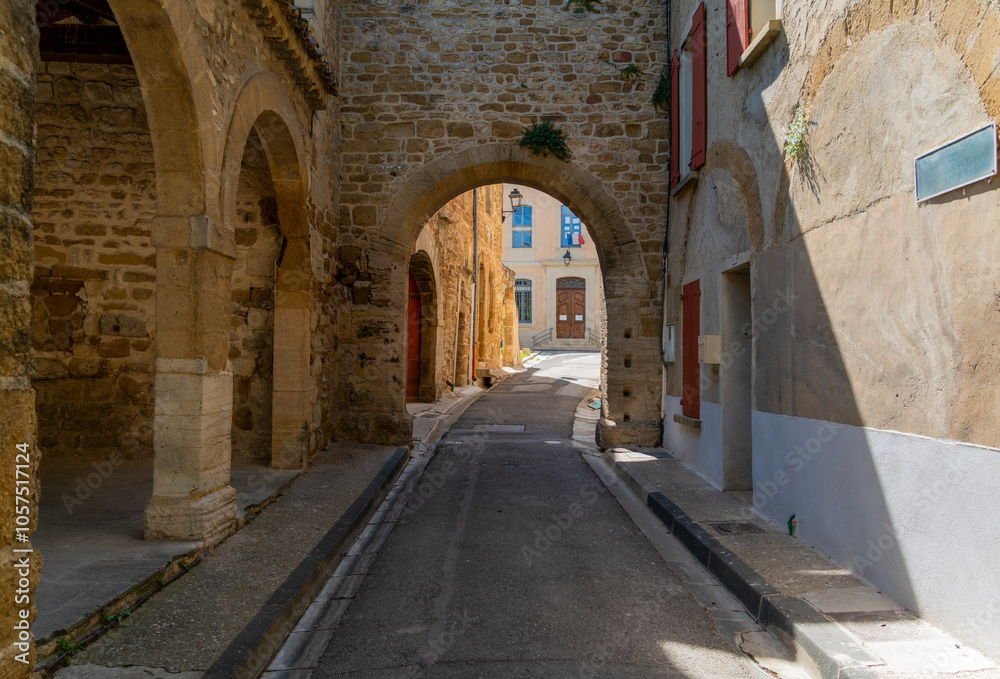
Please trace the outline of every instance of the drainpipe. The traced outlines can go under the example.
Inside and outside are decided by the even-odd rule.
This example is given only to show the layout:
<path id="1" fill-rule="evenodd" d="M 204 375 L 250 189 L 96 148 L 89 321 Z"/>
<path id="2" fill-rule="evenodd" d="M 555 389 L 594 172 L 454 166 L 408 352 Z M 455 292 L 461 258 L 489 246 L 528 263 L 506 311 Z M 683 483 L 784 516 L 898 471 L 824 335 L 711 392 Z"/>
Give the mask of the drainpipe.
<path id="1" fill-rule="evenodd" d="M 669 164 L 668 167 L 668 195 L 666 205 L 666 219 L 664 240 L 663 244 L 661 318 L 659 346 L 661 363 L 665 369 L 669 367 L 665 359 L 664 334 L 666 315 L 667 283 L 667 265 L 669 253 L 670 213 L 671 200 L 670 191 Z M 671 51 L 671 34 L 670 30 L 671 24 L 671 4 L 668 0 L 666 12 L 666 50 L 668 62 L 666 67 L 670 69 Z M 668 109 L 668 113 L 673 110 L 672 104 Z M 671 125 L 668 129 L 673 129 Z"/>
<path id="2" fill-rule="evenodd" d="M 478 305 L 478 230 L 478 189 L 473 189 L 473 267 L 471 291 L 472 302 L 471 313 L 470 338 L 471 344 L 469 373 L 473 382 L 476 378 L 477 319 Z"/>

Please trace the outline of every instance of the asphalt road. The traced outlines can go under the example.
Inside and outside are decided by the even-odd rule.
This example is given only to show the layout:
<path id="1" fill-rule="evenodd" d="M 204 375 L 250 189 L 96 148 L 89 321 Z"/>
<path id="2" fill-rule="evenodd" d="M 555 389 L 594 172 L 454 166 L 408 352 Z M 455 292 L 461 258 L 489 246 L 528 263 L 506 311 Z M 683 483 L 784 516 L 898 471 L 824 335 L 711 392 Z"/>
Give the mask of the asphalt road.
<path id="1" fill-rule="evenodd" d="M 570 442 L 574 410 L 596 382 L 599 355 L 566 353 L 554 355 L 526 373 L 508 379 L 475 402 L 442 440 L 397 525 L 389 535 L 337 627 L 313 677 L 401 678 L 626 677 L 750 678 L 750 673 L 705 612 L 672 572 Z M 498 425 L 524 427 L 522 431 L 496 431 Z"/>

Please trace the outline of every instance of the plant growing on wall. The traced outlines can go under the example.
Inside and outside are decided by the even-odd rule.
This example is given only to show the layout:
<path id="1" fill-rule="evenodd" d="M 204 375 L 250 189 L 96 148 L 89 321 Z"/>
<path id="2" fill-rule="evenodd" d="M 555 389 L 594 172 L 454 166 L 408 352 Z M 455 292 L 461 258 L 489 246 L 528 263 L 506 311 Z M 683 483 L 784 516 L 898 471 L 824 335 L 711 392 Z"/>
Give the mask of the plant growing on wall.
<path id="1" fill-rule="evenodd" d="M 627 82 L 633 82 L 643 75 L 643 70 L 635 64 L 629 64 L 623 68 L 621 72 L 621 79 Z"/>
<path id="2" fill-rule="evenodd" d="M 786 158 L 796 159 L 800 157 L 803 153 L 808 122 L 806 108 L 804 100 L 799 100 L 793 112 L 793 120 L 784 136 L 784 150 Z"/>
<path id="3" fill-rule="evenodd" d="M 565 131 L 557 128 L 551 120 L 545 120 L 540 123 L 536 122 L 530 127 L 524 130 L 519 146 L 527 148 L 532 155 L 540 155 L 544 157 L 551 154 L 556 158 L 568 163 L 573 156 L 567 144 Z"/>
<path id="4" fill-rule="evenodd" d="M 603 3 L 601 0 L 568 0 L 565 6 L 567 10 L 571 8 L 574 13 L 579 14 L 587 12 L 597 13 Z"/>
<path id="5" fill-rule="evenodd" d="M 665 67 L 661 72 L 656 87 L 652 96 L 652 103 L 655 109 L 669 112 L 670 106 L 670 99 L 671 89 L 669 68 Z"/>

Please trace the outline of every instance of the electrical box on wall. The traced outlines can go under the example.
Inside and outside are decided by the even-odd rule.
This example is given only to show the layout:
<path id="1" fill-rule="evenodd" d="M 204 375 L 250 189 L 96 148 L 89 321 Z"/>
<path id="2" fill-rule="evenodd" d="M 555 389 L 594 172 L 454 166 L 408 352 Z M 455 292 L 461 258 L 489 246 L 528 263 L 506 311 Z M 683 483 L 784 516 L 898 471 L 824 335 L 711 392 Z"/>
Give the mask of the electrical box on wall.
<path id="1" fill-rule="evenodd" d="M 706 364 L 714 364 L 716 365 L 720 363 L 720 335 L 700 335 L 698 341 L 698 349 L 699 363 Z"/>
<path id="2" fill-rule="evenodd" d="M 675 362 L 675 323 L 670 323 L 665 326 L 663 351 L 664 353 L 664 360 L 669 363 Z"/>

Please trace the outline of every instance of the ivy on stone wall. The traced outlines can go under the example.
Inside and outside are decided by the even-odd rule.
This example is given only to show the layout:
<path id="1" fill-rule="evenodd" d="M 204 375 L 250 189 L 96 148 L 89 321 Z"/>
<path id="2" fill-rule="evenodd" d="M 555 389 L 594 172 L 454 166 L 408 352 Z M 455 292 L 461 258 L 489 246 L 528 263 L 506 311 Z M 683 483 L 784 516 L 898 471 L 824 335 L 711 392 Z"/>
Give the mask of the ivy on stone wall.
<path id="1" fill-rule="evenodd" d="M 567 144 L 565 131 L 557 128 L 551 120 L 545 120 L 540 123 L 536 122 L 530 128 L 525 128 L 519 144 L 522 148 L 527 148 L 532 155 L 539 155 L 545 157 L 551 154 L 556 158 L 568 163 L 572 157 L 572 153 Z"/>

